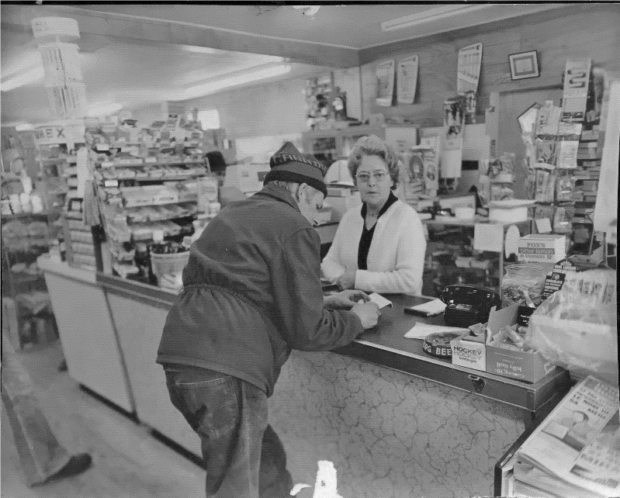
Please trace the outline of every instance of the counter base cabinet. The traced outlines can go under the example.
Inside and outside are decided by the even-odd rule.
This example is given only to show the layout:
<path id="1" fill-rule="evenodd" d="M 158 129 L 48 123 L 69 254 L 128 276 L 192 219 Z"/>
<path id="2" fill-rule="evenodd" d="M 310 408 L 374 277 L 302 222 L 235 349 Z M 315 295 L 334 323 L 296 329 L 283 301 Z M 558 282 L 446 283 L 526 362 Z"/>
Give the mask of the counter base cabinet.
<path id="1" fill-rule="evenodd" d="M 107 295 L 127 367 L 128 377 L 134 396 L 137 416 L 140 421 L 148 425 L 195 455 L 201 457 L 200 440 L 180 413 L 171 403 L 167 389 L 165 374 L 162 366 L 156 363 L 157 351 L 169 306 L 165 309 L 108 291 Z"/>
<path id="2" fill-rule="evenodd" d="M 332 460 L 337 471 L 339 493 L 343 496 L 370 497 L 455 497 L 493 494 L 494 465 L 524 430 L 524 410 L 356 359 L 331 353 L 293 353 L 283 369 L 270 402 L 269 420 L 282 440 L 287 452 L 288 467 L 295 483 L 314 484 L 319 460 Z"/>
<path id="3" fill-rule="evenodd" d="M 76 381 L 112 402 L 129 413 L 135 411 L 127 383 L 121 354 L 107 306 L 103 289 L 96 283 L 94 273 L 72 268 L 73 273 L 84 273 L 86 280 L 89 276 L 92 282 L 64 277 L 46 270 L 44 266 L 46 284 L 49 292 L 69 373 Z"/>

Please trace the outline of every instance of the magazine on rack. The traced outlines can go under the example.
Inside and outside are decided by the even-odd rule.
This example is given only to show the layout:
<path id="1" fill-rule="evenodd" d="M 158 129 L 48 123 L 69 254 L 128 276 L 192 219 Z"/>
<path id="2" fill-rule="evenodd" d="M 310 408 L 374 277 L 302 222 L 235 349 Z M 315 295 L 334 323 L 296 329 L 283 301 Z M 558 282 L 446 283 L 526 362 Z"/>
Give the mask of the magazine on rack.
<path id="1" fill-rule="evenodd" d="M 620 496 L 620 450 L 619 393 L 618 387 L 613 386 L 592 376 L 588 376 L 569 392 L 519 449 L 518 456 L 526 463 L 536 467 L 569 484 L 602 496 Z"/>

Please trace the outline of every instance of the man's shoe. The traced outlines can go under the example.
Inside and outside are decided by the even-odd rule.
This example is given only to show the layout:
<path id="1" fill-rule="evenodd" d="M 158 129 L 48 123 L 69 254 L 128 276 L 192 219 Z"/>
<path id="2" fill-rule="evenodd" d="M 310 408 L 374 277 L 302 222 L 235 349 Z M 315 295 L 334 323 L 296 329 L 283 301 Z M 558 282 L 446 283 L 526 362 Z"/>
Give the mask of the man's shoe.
<path id="1" fill-rule="evenodd" d="M 89 468 L 92 463 L 92 457 L 87 453 L 81 453 L 76 455 L 71 456 L 67 464 L 56 473 L 51 476 L 49 480 L 54 480 L 69 477 L 80 474 Z"/>

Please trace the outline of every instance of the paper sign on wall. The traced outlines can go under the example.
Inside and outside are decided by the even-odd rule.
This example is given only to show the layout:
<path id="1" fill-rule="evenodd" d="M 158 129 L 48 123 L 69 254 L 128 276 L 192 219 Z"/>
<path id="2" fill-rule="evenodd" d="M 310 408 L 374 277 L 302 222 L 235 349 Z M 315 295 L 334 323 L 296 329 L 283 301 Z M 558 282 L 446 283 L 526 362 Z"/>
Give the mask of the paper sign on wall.
<path id="1" fill-rule="evenodd" d="M 377 94 L 376 103 L 381 106 L 388 107 L 392 105 L 394 86 L 395 64 L 394 60 L 379 63 L 376 68 L 377 88 Z"/>
<path id="2" fill-rule="evenodd" d="M 459 50 L 457 77 L 457 94 L 462 95 L 469 91 L 477 92 L 482 58 L 482 44 L 478 43 Z"/>
<path id="3" fill-rule="evenodd" d="M 565 68 L 562 113 L 561 120 L 564 122 L 580 122 L 584 121 L 587 102 L 589 78 L 590 78 L 591 58 L 584 60 L 567 60 Z"/>
<path id="4" fill-rule="evenodd" d="M 415 97 L 418 74 L 418 55 L 414 55 L 398 62 L 397 83 L 397 100 L 399 104 L 413 104 Z"/>

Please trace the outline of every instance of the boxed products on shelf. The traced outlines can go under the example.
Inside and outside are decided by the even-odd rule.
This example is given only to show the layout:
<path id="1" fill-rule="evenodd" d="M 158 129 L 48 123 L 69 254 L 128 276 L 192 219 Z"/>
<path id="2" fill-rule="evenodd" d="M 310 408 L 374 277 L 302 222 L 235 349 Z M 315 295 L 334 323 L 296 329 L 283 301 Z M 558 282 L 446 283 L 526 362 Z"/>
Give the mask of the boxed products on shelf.
<path id="1" fill-rule="evenodd" d="M 531 263 L 554 263 L 566 257 L 566 236 L 558 234 L 529 234 L 520 238 L 518 244 L 518 256 L 520 261 Z"/>
<path id="2" fill-rule="evenodd" d="M 148 251 L 156 232 L 161 231 L 167 240 L 176 240 L 193 233 L 193 221 L 200 210 L 198 199 L 200 188 L 198 180 L 209 183 L 208 201 L 217 201 L 217 183 L 210 183 L 208 165 L 204 158 L 203 145 L 204 132 L 193 127 L 181 128 L 178 121 L 155 123 L 149 128 L 136 131 L 127 120 L 119 127 L 90 126 L 87 133 L 92 150 L 90 158 L 97 186 L 97 192 L 105 228 L 114 262 L 113 267 L 118 274 L 125 277 L 135 276 L 149 277 L 139 270 L 135 261 L 138 257 L 137 244 L 141 247 L 140 254 Z"/>

